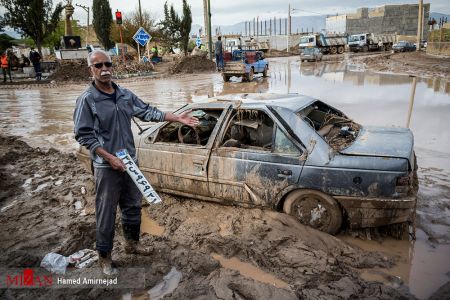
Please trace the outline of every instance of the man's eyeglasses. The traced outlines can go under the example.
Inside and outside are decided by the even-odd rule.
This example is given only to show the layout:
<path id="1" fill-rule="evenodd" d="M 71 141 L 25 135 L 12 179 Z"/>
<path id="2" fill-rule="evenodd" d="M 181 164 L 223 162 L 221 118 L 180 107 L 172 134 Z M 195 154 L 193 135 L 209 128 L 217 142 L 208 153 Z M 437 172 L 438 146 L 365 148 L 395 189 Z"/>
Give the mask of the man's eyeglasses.
<path id="1" fill-rule="evenodd" d="M 104 64 L 106 66 L 104 67 L 111 68 L 113 64 L 111 63 L 113 62 L 99 62 L 101 63 L 97 63 L 90 65 L 93 66 L 98 69 L 102 68 Z"/>

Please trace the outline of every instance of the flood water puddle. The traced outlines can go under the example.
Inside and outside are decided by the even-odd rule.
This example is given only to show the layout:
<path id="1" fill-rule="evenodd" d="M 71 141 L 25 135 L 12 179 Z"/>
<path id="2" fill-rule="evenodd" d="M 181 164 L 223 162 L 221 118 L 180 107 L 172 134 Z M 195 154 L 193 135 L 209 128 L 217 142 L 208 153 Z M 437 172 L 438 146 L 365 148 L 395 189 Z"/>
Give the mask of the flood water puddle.
<path id="1" fill-rule="evenodd" d="M 255 280 L 261 282 L 273 285 L 280 288 L 288 289 L 289 285 L 285 282 L 279 279 L 272 275 L 265 272 L 249 263 L 243 262 L 235 257 L 228 259 L 216 253 L 212 253 L 211 255 L 215 260 L 219 261 L 222 267 L 234 270 L 239 271 L 241 275 Z"/>
<path id="2" fill-rule="evenodd" d="M 402 281 L 409 287 L 410 292 L 420 299 L 425 299 L 431 296 L 437 289 L 450 280 L 450 245 L 434 245 L 429 243 L 428 237 L 420 228 L 416 233 L 416 241 L 397 240 L 390 238 L 384 238 L 382 242 L 365 240 L 365 241 L 347 236 L 339 236 L 339 238 L 349 244 L 364 249 L 362 250 L 380 252 L 389 256 L 394 257 L 397 259 L 396 265 L 389 269 L 377 268 L 365 269 L 359 270 L 363 279 L 370 281 L 376 281 L 395 286 L 396 284 L 392 277 L 396 277 L 400 279 L 398 283 Z"/>
<path id="3" fill-rule="evenodd" d="M 162 236 L 164 233 L 165 229 L 164 227 L 159 225 L 156 221 L 151 218 L 150 217 L 148 213 L 143 208 L 141 215 L 141 232 L 151 234 L 149 235 Z"/>

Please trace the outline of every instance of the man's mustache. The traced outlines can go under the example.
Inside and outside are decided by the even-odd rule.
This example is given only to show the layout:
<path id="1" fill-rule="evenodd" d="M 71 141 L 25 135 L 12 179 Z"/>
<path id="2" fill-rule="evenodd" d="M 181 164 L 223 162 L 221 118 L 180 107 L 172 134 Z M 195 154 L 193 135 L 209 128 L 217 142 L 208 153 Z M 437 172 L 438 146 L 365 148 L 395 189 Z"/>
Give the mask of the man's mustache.
<path id="1" fill-rule="evenodd" d="M 102 71 L 100 75 L 102 76 L 107 75 L 111 75 L 111 72 L 109 71 Z"/>

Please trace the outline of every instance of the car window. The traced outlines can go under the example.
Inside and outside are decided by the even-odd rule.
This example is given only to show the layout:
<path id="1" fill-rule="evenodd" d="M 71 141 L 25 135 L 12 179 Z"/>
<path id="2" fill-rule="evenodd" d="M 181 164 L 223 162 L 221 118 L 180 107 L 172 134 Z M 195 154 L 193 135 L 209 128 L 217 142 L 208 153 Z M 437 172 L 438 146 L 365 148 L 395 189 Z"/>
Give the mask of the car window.
<path id="1" fill-rule="evenodd" d="M 255 110 L 244 110 L 240 109 L 234 111 L 233 115 L 227 125 L 225 134 L 220 144 L 220 147 L 233 147 L 245 149 L 253 149 L 267 151 L 272 151 L 272 145 L 274 121 L 263 111 Z"/>
<path id="2" fill-rule="evenodd" d="M 223 111 L 222 109 L 195 109 L 191 114 L 199 119 L 199 125 L 194 128 L 191 127 L 178 122 L 168 122 L 167 124 L 160 128 L 154 142 L 183 144 L 190 145 L 206 145 L 210 140 L 211 135 L 217 123 L 217 122 Z"/>
<path id="3" fill-rule="evenodd" d="M 275 135 L 274 143 L 273 152 L 279 154 L 295 155 L 297 156 L 301 155 L 301 152 L 292 142 L 283 132 L 279 127 L 277 127 Z"/>
<path id="4" fill-rule="evenodd" d="M 359 132 L 361 126 L 349 118 L 339 111 L 319 101 L 317 101 L 298 112 L 297 115 L 303 119 L 334 149 L 338 151 L 350 146 L 356 138 Z"/>

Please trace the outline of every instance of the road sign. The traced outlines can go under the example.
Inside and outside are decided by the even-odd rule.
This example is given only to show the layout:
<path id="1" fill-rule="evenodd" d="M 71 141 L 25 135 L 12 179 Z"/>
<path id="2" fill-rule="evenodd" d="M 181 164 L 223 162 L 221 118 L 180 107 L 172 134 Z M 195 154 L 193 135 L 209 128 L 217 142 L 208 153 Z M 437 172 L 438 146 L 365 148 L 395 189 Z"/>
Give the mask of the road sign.
<path id="1" fill-rule="evenodd" d="M 146 32 L 144 28 L 140 27 L 132 38 L 141 46 L 145 46 L 151 39 L 152 38 L 150 34 Z"/>
<path id="2" fill-rule="evenodd" d="M 200 37 L 197 37 L 196 41 L 196 45 L 198 48 L 201 44 L 201 40 Z"/>

